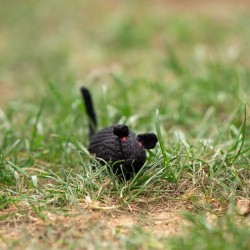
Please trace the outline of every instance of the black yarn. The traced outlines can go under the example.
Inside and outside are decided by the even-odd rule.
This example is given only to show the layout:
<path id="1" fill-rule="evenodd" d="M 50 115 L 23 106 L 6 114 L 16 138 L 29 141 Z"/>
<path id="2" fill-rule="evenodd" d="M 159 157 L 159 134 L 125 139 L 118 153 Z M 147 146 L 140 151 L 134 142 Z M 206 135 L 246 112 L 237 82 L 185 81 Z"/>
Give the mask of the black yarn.
<path id="1" fill-rule="evenodd" d="M 124 176 L 126 180 L 129 180 L 133 175 L 139 171 L 144 164 L 146 160 L 146 149 L 153 149 L 158 141 L 156 134 L 150 133 L 140 134 L 137 136 L 125 125 L 115 125 L 105 128 L 94 134 L 93 126 L 89 123 L 90 144 L 88 149 L 90 153 L 95 155 L 97 158 L 102 159 L 107 162 L 111 162 L 112 166 L 112 171 L 118 176 L 122 178 Z M 96 126 L 97 125 L 96 118 L 90 93 L 84 86 L 81 90 L 85 103 L 86 109 L 90 122 Z"/>
<path id="2" fill-rule="evenodd" d="M 82 94 L 84 101 L 86 109 L 87 114 L 89 119 L 89 136 L 90 140 L 95 133 L 97 126 L 97 122 L 96 115 L 94 109 L 92 98 L 90 93 L 88 89 L 84 87 L 83 86 L 80 90 Z"/>
<path id="3" fill-rule="evenodd" d="M 158 140 L 155 134 L 151 133 L 145 133 L 143 134 L 139 134 L 137 137 L 138 141 L 142 143 L 146 149 L 153 149 L 158 141 Z"/>
<path id="4" fill-rule="evenodd" d="M 118 136 L 119 138 L 123 137 L 127 137 L 129 133 L 129 130 L 127 126 L 125 125 L 118 125 L 114 127 L 113 126 L 113 131 L 114 135 Z"/>

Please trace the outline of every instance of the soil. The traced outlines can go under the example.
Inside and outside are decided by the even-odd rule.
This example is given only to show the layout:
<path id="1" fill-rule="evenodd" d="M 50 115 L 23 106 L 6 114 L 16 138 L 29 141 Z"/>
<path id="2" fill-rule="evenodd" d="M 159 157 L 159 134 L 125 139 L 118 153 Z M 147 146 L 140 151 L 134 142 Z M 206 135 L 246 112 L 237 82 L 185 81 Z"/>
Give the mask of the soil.
<path id="1" fill-rule="evenodd" d="M 67 213 L 59 211 L 55 212 L 47 211 L 43 211 L 40 216 L 32 210 L 28 204 L 21 203 L 16 207 L 12 205 L 5 209 L 0 211 L 0 219 L 11 214 L 14 215 L 0 221 L 0 249 L 7 249 L 7 242 L 20 239 L 31 238 L 38 242 L 46 239 L 46 241 L 51 240 L 48 236 L 48 231 L 52 231 L 55 235 L 58 234 L 53 240 L 62 236 L 62 234 L 70 234 L 73 238 L 78 239 L 82 238 L 87 230 L 90 235 L 92 226 L 95 225 L 95 231 L 99 229 L 98 234 L 105 240 L 110 241 L 114 241 L 117 236 L 125 235 L 138 225 L 148 232 L 157 234 L 159 236 L 169 236 L 182 233 L 182 229 L 185 222 L 179 212 L 190 208 L 186 202 L 182 201 L 174 202 L 161 200 L 156 203 L 148 204 L 144 204 L 128 209 L 119 210 L 116 206 L 104 208 L 98 204 L 91 207 L 86 203 L 80 204 L 71 208 L 66 208 Z"/>

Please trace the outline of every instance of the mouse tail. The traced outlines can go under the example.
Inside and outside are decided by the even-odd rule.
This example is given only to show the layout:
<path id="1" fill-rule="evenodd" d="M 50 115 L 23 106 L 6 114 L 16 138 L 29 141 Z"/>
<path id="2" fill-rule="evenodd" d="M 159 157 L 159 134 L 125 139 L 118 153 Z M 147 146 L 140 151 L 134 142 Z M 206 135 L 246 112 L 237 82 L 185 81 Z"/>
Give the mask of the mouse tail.
<path id="1" fill-rule="evenodd" d="M 89 124 L 89 138 L 91 139 L 94 134 L 95 134 L 97 126 L 97 122 L 96 115 L 94 109 L 92 98 L 90 93 L 88 89 L 84 87 L 83 86 L 80 90 L 85 104 L 86 112 L 88 116 Z"/>

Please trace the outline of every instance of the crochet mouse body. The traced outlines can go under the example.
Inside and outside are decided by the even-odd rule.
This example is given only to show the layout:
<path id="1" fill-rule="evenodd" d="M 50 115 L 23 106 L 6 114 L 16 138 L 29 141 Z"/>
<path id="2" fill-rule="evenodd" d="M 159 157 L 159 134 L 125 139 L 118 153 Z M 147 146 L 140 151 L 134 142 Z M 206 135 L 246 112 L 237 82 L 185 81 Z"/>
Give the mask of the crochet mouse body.
<path id="1" fill-rule="evenodd" d="M 114 125 L 103 129 L 96 133 L 95 132 L 97 124 L 96 116 L 94 110 L 92 99 L 90 93 L 86 88 L 82 87 L 81 90 L 85 104 L 86 109 L 89 120 L 89 130 L 90 144 L 88 148 L 89 152 L 97 157 L 97 158 L 102 159 L 107 162 L 111 162 L 112 166 L 112 171 L 118 176 L 123 177 L 127 180 L 131 178 L 133 174 L 138 172 L 144 164 L 146 160 L 146 149 L 153 149 L 158 141 L 156 135 L 152 133 L 148 133 L 142 134 L 137 135 L 130 130 L 126 125 Z"/>

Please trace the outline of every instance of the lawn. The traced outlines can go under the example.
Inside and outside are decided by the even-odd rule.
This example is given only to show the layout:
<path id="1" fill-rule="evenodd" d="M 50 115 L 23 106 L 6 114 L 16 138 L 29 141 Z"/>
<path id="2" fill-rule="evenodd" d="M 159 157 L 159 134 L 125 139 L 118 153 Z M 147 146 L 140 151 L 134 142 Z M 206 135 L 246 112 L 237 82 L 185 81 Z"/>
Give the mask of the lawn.
<path id="1" fill-rule="evenodd" d="M 246 1 L 169 1 L 114 1 L 47 0 L 41 1 L 3 1 L 0 10 L 0 249 L 193 249 L 211 249 L 248 250 L 250 245 L 250 215 L 241 204 L 250 200 L 250 46 L 250 4 Z M 160 140 L 155 149 L 148 151 L 147 160 L 141 171 L 129 181 L 121 182 L 109 170 L 109 164 L 101 165 L 88 151 L 88 122 L 80 91 L 81 86 L 88 87 L 93 96 L 100 129 L 116 123 L 127 124 L 135 133 L 155 132 Z"/>

